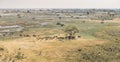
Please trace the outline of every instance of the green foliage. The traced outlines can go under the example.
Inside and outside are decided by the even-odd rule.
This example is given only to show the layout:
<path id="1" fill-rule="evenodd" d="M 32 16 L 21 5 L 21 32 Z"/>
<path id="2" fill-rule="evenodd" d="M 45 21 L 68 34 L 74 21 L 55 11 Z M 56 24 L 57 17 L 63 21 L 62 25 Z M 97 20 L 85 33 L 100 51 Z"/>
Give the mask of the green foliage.
<path id="1" fill-rule="evenodd" d="M 73 36 L 77 33 L 79 33 L 79 29 L 75 26 L 70 25 L 66 27 L 64 31 L 66 33 L 71 36 Z"/>

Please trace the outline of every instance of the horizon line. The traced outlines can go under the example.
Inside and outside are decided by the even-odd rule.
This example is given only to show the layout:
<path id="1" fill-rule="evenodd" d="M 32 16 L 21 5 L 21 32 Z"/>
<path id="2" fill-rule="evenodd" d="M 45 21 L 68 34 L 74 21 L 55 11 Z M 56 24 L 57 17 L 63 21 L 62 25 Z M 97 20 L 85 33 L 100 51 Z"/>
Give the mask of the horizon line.
<path id="1" fill-rule="evenodd" d="M 120 9 L 120 8 L 0 8 L 1 9 Z"/>

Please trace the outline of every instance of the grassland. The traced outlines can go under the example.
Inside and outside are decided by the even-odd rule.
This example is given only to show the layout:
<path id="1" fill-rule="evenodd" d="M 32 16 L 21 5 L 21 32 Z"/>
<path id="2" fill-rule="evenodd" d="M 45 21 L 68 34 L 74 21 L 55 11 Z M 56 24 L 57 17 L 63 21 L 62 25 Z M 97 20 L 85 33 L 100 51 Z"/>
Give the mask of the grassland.
<path id="1" fill-rule="evenodd" d="M 51 40 L 38 40 L 34 37 L 17 37 L 11 36 L 0 38 L 0 58 L 1 62 L 11 61 L 14 60 L 14 62 L 120 62 L 120 38 L 119 40 L 120 34 L 120 19 L 108 20 L 103 21 L 106 23 L 101 24 L 101 21 L 99 20 L 81 19 L 62 19 L 60 20 L 56 18 L 54 20 L 53 18 L 49 20 L 50 19 L 40 19 L 36 18 L 34 21 L 29 18 L 27 20 L 27 17 L 19 18 L 13 18 L 7 17 L 9 18 L 2 18 L 0 19 L 1 25 L 9 24 L 7 25 L 14 24 L 20 24 L 21 22 L 21 25 L 26 27 L 26 30 L 22 33 L 27 34 L 32 34 L 30 35 L 37 34 L 38 34 L 42 36 L 60 35 L 63 34 L 63 30 L 66 26 L 71 25 L 75 25 L 80 31 L 77 35 L 80 35 L 81 37 L 81 38 L 73 40 L 66 40 L 60 41 L 55 39 Z M 47 25 L 41 26 L 37 26 L 35 25 L 40 23 L 47 23 Z M 55 24 L 58 22 L 63 23 L 65 26 L 59 26 Z M 16 35 L 20 33 L 18 33 L 13 34 Z M 29 24 L 25 24 L 25 22 L 27 23 Z M 7 22 L 8 20 L 9 22 L 9 23 Z M 85 21 L 85 23 L 82 22 Z M 30 25 L 33 24 L 32 26 Z M 30 17 L 32 17 L 31 15 Z M 9 21 L 10 20 L 12 21 Z M 17 22 L 18 21 L 20 22 Z"/>

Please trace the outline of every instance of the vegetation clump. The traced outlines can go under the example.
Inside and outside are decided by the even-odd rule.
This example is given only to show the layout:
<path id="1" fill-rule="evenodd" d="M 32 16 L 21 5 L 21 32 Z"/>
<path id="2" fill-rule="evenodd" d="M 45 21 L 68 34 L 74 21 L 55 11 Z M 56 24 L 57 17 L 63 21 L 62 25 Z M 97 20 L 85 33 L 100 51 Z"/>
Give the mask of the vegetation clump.
<path id="1" fill-rule="evenodd" d="M 70 25 L 66 27 L 64 31 L 65 32 L 67 36 L 65 36 L 69 39 L 75 39 L 75 34 L 78 33 L 79 33 L 79 29 L 75 26 Z"/>

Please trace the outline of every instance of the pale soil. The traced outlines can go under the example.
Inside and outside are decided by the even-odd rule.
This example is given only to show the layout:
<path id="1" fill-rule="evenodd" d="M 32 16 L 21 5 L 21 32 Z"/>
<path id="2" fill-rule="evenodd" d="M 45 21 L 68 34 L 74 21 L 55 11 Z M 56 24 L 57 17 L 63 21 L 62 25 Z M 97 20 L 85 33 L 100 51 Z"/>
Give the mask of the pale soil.
<path id="1" fill-rule="evenodd" d="M 108 22 L 115 23 L 120 23 L 120 18 L 116 18 L 112 20 L 104 20 L 104 22 Z M 87 21 L 94 22 L 101 22 L 101 20 L 89 20 Z"/>

